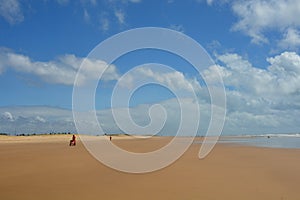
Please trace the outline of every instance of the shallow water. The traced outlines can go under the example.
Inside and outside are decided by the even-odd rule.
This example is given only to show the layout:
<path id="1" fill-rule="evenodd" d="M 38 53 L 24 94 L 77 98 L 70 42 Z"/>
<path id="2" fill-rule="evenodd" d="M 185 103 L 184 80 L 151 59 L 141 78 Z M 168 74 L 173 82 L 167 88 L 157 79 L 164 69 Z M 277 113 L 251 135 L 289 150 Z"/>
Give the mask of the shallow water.
<path id="1" fill-rule="evenodd" d="M 300 137 L 298 136 L 292 136 L 288 135 L 286 136 L 254 136 L 248 137 L 250 136 L 240 137 L 221 137 L 218 141 L 218 143 L 228 143 L 244 145 L 253 146 L 263 147 L 276 148 L 300 148 Z M 203 143 L 198 141 L 197 141 L 194 143 Z"/>

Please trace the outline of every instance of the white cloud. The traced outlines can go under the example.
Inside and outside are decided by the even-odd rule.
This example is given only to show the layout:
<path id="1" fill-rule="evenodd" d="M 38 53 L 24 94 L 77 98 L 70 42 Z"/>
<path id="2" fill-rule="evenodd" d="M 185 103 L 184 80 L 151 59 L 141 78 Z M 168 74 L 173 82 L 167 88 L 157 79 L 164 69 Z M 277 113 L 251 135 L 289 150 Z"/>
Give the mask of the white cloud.
<path id="1" fill-rule="evenodd" d="M 21 8 L 20 2 L 17 0 L 0 0 L 0 14 L 8 23 L 13 24 L 19 23 L 23 21 L 24 19 L 24 17 Z"/>
<path id="2" fill-rule="evenodd" d="M 263 97 L 268 99 L 272 101 L 281 99 L 282 95 L 292 95 L 300 93 L 300 56 L 294 52 L 283 52 L 285 53 L 266 59 L 271 64 L 267 69 L 257 68 L 252 66 L 249 62 L 245 60 L 240 56 L 236 54 L 227 54 L 219 56 L 218 59 L 226 65 L 224 66 L 219 66 L 222 75 L 226 86 L 231 87 L 237 90 L 237 91 L 247 93 L 244 95 L 252 95 L 255 97 Z M 209 72 L 213 72 L 212 66 L 206 74 L 210 75 Z"/>
<path id="3" fill-rule="evenodd" d="M 14 122 L 14 118 L 13 115 L 9 112 L 5 111 L 7 112 L 2 113 L 2 115 L 4 119 L 12 122 L 13 120 Z"/>
<path id="4" fill-rule="evenodd" d="M 121 10 L 115 10 L 114 12 L 115 16 L 118 20 L 119 24 L 123 25 L 124 23 L 125 25 L 125 13 Z"/>
<path id="5" fill-rule="evenodd" d="M 267 59 L 269 66 L 264 69 L 255 67 L 248 61 L 237 54 L 229 54 L 219 55 L 218 59 L 221 64 L 212 66 L 203 72 L 204 78 L 213 81 L 216 73 L 220 73 L 223 78 L 226 90 L 227 102 L 227 112 L 226 121 L 223 134 L 245 134 L 278 133 L 299 132 L 300 117 L 300 56 L 294 52 L 285 52 L 281 54 Z M 0 126 L 4 132 L 13 132 L 16 125 L 18 130 L 27 130 L 28 132 L 67 131 L 71 131 L 75 130 L 71 111 L 44 107 L 25 107 L 19 108 L 14 107 L 8 108 L 3 106 L 0 110 L 1 115 L 0 122 Z M 180 91 L 189 90 L 191 85 L 200 87 L 196 80 L 186 78 L 182 73 L 174 71 L 155 71 L 154 68 L 145 67 L 143 68 L 137 68 L 134 72 L 129 74 L 121 85 L 125 87 L 131 87 L 134 81 L 151 79 L 165 85 L 173 90 Z M 200 95 L 198 102 L 189 98 L 182 98 L 180 95 L 181 100 L 185 102 L 185 109 L 192 113 L 197 103 L 200 107 L 201 116 L 200 127 L 200 135 L 205 133 L 211 117 L 211 107 L 209 99 L 205 97 L 201 88 L 198 89 Z M 178 103 L 175 99 L 170 99 L 158 103 L 164 107 L 168 117 L 160 134 L 174 134 L 177 130 L 180 119 L 180 109 Z M 149 117 L 149 109 L 152 104 L 144 104 L 129 108 L 132 119 L 137 125 L 144 126 L 148 125 L 151 121 Z M 96 111 L 103 130 L 108 133 L 119 133 L 121 131 L 112 116 L 112 109 Z M 76 57 L 72 56 L 61 57 L 62 61 L 55 61 L 61 63 L 68 63 L 76 70 Z M 159 110 L 155 110 L 150 114 L 160 121 L 164 121 L 163 116 Z M 124 108 L 114 108 L 114 111 L 124 114 Z M 92 129 L 95 125 L 86 120 L 85 124 Z M 88 71 L 93 75 L 93 63 L 91 60 L 91 69 L 87 67 Z M 120 118 L 126 128 L 127 119 Z M 23 63 L 30 62 L 25 60 Z"/>
<path id="6" fill-rule="evenodd" d="M 278 76 L 283 75 L 295 76 L 296 77 L 300 75 L 300 57 L 297 53 L 293 52 L 285 52 L 272 58 L 268 58 L 267 60 L 271 63 L 271 66 L 269 68 L 272 72 L 276 73 Z"/>
<path id="7" fill-rule="evenodd" d="M 284 34 L 283 38 L 280 42 L 279 40 L 279 44 L 278 44 L 281 49 L 283 49 L 296 50 L 300 45 L 300 32 L 297 30 L 293 28 L 289 28 Z"/>
<path id="8" fill-rule="evenodd" d="M 232 0 L 196 0 L 196 2 L 201 3 L 205 2 L 210 6 L 214 4 L 218 4 L 221 5 L 229 2 Z"/>
<path id="9" fill-rule="evenodd" d="M 37 115 L 35 119 L 38 121 L 45 123 L 47 121 L 42 117 L 38 116 Z"/>
<path id="10" fill-rule="evenodd" d="M 86 9 L 84 9 L 83 17 L 84 17 L 85 22 L 90 22 L 90 15 Z"/>
<path id="11" fill-rule="evenodd" d="M 11 107 L 0 107 L 0 113 L 4 113 L 8 118 L 0 118 L 0 123 L 1 131 L 4 132 L 14 134 L 40 133 L 61 132 L 77 132 L 74 125 L 71 111 L 63 109 L 51 107 L 33 106 L 15 106 Z"/>
<path id="12" fill-rule="evenodd" d="M 139 3 L 143 0 L 129 0 L 129 2 L 135 3 Z"/>
<path id="13" fill-rule="evenodd" d="M 266 31 L 275 30 L 282 34 L 290 28 L 296 27 L 300 27 L 300 1 L 296 0 L 271 0 L 267 1 L 263 0 L 241 0 L 239 1 L 233 1 L 232 6 L 233 12 L 238 16 L 239 20 L 233 27 L 233 30 L 237 31 L 241 31 L 251 37 L 253 43 L 265 43 L 269 42 L 267 37 L 265 35 Z"/>
<path id="14" fill-rule="evenodd" d="M 274 77 L 273 75 L 262 69 L 253 67 L 247 60 L 245 60 L 240 56 L 236 54 L 225 54 L 217 57 L 218 59 L 225 64 L 225 67 L 220 66 L 218 67 L 225 82 L 226 86 L 235 88 L 236 90 L 243 91 L 249 93 L 258 95 L 265 94 L 265 92 L 270 92 L 270 88 L 269 88 L 268 84 Z M 205 72 L 212 76 L 209 72 Z M 264 85 L 264 87 L 261 86 Z"/>
<path id="15" fill-rule="evenodd" d="M 225 85 L 228 89 L 227 94 L 232 100 L 236 102 L 236 105 L 243 104 L 244 108 L 238 107 L 236 108 L 244 110 L 249 106 L 253 109 L 261 104 L 268 108 L 273 107 L 291 106 L 298 107 L 300 104 L 295 100 L 300 98 L 300 56 L 294 52 L 285 52 L 281 54 L 267 59 L 270 64 L 267 69 L 253 67 L 247 60 L 245 60 L 240 56 L 236 54 L 225 54 L 217 57 L 226 66 L 212 66 L 204 72 L 204 76 L 209 79 L 213 79 L 216 68 L 221 72 Z M 233 105 L 229 107 L 231 108 L 237 107 Z"/>
<path id="16" fill-rule="evenodd" d="M 298 124 L 300 120 L 296 116 L 300 114 L 300 56 L 294 52 L 285 52 L 281 54 L 267 59 L 270 64 L 266 69 L 254 67 L 251 63 L 240 56 L 236 54 L 226 54 L 217 56 L 222 65 L 218 65 L 212 66 L 203 72 L 205 79 L 213 80 L 217 70 L 221 74 L 226 88 L 227 104 L 227 109 L 226 128 L 227 132 L 238 133 L 255 133 L 278 132 L 292 132 L 299 131 Z"/>
<path id="17" fill-rule="evenodd" d="M 102 13 L 103 13 L 100 20 L 101 28 L 101 30 L 105 32 L 109 30 L 110 27 L 114 25 L 114 21 L 117 21 L 118 25 L 122 27 L 122 26 L 127 24 L 126 22 L 126 18 L 127 14 L 126 9 L 129 4 L 134 3 L 134 4 L 142 2 L 141 0 L 109 0 L 107 5 L 109 5 L 102 8 Z"/>
<path id="18" fill-rule="evenodd" d="M 10 68 L 18 72 L 29 74 L 37 76 L 44 81 L 49 83 L 71 85 L 73 84 L 76 76 L 77 71 L 83 62 L 85 70 L 79 75 L 78 80 L 78 84 L 84 84 L 88 80 L 93 79 L 97 79 L 96 75 L 101 73 L 100 72 L 104 71 L 108 64 L 100 60 L 80 58 L 73 55 L 67 55 L 61 56 L 54 60 L 46 62 L 33 61 L 28 57 L 21 54 L 17 54 L 13 52 L 6 49 L 0 49 L 0 70 L 2 67 L 2 71 L 6 68 Z M 118 74 L 114 65 L 110 65 L 105 72 L 102 80 L 108 81 L 118 79 Z"/>
<path id="19" fill-rule="evenodd" d="M 0 119 L 0 123 L 1 131 L 11 133 L 17 132 L 17 134 L 24 133 L 70 132 L 76 132 L 75 127 L 73 122 L 72 111 L 52 107 L 30 106 L 22 107 L 0 107 L 0 114 L 4 110 L 11 113 L 16 116 L 16 120 L 11 123 L 7 123 L 7 120 Z M 178 102 L 174 99 L 171 100 L 160 102 L 160 105 L 164 107 L 167 117 L 165 121 L 165 115 L 158 109 L 152 109 L 151 112 L 152 119 L 150 121 L 149 112 L 152 105 L 145 104 L 130 108 L 130 113 L 133 120 L 138 126 L 146 127 L 150 123 L 164 121 L 165 125 L 159 134 L 170 135 L 174 135 L 176 132 L 180 123 L 180 108 Z M 121 131 L 113 118 L 111 109 L 101 110 L 97 111 L 97 115 L 102 128 L 105 133 L 120 133 Z M 99 130 L 95 130 L 95 124 L 91 121 L 85 119 L 89 119 L 91 112 L 82 112 L 82 118 L 89 131 L 85 133 L 99 133 Z M 183 108 L 187 113 L 191 113 L 195 111 L 195 107 L 197 102 L 190 99 L 182 99 L 181 102 L 184 107 Z M 190 134 L 189 128 L 193 126 L 193 114 L 191 114 L 186 116 L 185 127 L 186 132 L 184 134 Z M 124 108 L 114 108 L 116 113 L 123 115 Z M 154 134 L 152 129 L 148 129 L 149 131 L 142 132 L 137 134 Z M 128 119 L 120 118 L 119 124 L 120 123 L 128 122 Z M 127 124 L 126 129 L 130 128 L 130 124 Z M 128 133 L 133 135 L 133 132 Z"/>
<path id="20" fill-rule="evenodd" d="M 179 92 L 183 94 L 184 93 L 191 92 L 195 91 L 195 92 L 199 91 L 201 87 L 195 78 L 193 79 L 188 79 L 182 72 L 176 71 L 164 71 L 157 69 L 152 69 L 148 67 L 140 67 L 124 76 L 120 81 L 122 82 L 122 87 L 125 87 L 130 89 L 134 86 L 140 84 L 138 83 L 141 79 L 142 80 L 150 82 L 154 82 L 165 86 L 170 90 Z"/>
<path id="21" fill-rule="evenodd" d="M 275 109 L 266 101 L 260 100 L 257 96 L 251 97 L 238 92 L 229 91 L 228 98 L 228 108 L 225 126 L 222 134 L 249 134 L 272 133 L 278 133 L 299 132 L 299 125 L 300 121 L 299 117 L 300 109 Z M 50 107 L 44 107 L 28 106 L 26 107 L 0 107 L 0 113 L 9 112 L 11 116 L 15 116 L 15 121 L 7 121 L 7 118 L 0 118 L 0 127 L 3 132 L 14 133 L 36 133 L 59 132 L 77 132 L 73 122 L 72 111 L 68 110 Z M 163 135 L 175 135 L 181 120 L 180 109 L 177 99 L 170 99 L 159 103 L 165 110 L 165 114 L 161 114 L 161 110 L 151 110 L 152 120 L 165 121 L 164 125 L 160 132 Z M 211 119 L 210 111 L 211 107 L 210 103 L 200 100 L 198 102 L 188 98 L 182 99 L 183 107 L 187 113 L 193 113 L 198 103 L 201 114 L 199 132 L 202 135 L 206 133 L 208 125 Z M 148 104 L 143 104 L 139 106 L 128 108 L 133 121 L 139 126 L 145 127 L 151 123 L 149 112 L 152 105 Z M 97 114 L 99 122 L 105 133 L 118 133 L 122 132 L 113 117 L 111 108 L 106 110 L 98 110 Z M 188 115 L 185 119 L 186 135 L 192 134 L 188 127 L 193 127 L 193 122 L 192 115 Z M 89 129 L 88 133 L 93 133 L 97 132 L 94 124 L 87 120 L 84 122 Z M 131 130 L 127 119 L 121 117 L 119 123 L 125 124 L 125 129 Z M 124 108 L 114 108 L 114 112 L 124 115 Z M 83 113 L 83 119 L 89 119 L 87 115 L 91 113 Z M 154 134 L 154 132 L 144 130 L 143 134 Z"/>
<path id="22" fill-rule="evenodd" d="M 110 22 L 108 18 L 104 17 L 103 16 L 100 20 L 100 29 L 104 32 L 108 31 L 110 26 Z"/>
<path id="23" fill-rule="evenodd" d="M 184 27 L 182 26 L 184 25 L 178 25 L 172 24 L 172 26 L 171 24 L 169 28 L 174 30 L 180 32 L 184 33 L 185 31 Z"/>
<path id="24" fill-rule="evenodd" d="M 213 5 L 211 4 L 215 1 L 213 0 L 207 0 L 207 4 L 209 5 Z"/>
<path id="25" fill-rule="evenodd" d="M 277 92 L 278 90 L 284 95 L 289 95 L 298 94 L 299 96 L 300 90 L 300 56 L 294 52 L 285 52 L 280 55 L 276 56 L 272 58 L 268 58 L 268 60 L 271 64 L 271 66 L 267 69 L 276 76 L 276 81 Z"/>

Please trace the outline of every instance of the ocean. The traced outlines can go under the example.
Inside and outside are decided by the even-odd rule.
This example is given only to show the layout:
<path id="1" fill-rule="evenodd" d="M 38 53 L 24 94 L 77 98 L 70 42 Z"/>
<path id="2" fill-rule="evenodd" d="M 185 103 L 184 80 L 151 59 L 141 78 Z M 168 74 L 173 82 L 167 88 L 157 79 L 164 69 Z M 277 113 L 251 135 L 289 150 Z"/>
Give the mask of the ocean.
<path id="1" fill-rule="evenodd" d="M 278 148 L 292 148 L 292 149 L 296 148 L 296 149 L 300 148 L 300 134 L 265 134 L 263 135 L 253 135 L 233 136 L 221 136 L 218 141 L 218 143 L 229 143 L 242 145 L 253 146 L 261 147 Z M 203 142 L 196 141 L 196 143 L 201 143 Z"/>

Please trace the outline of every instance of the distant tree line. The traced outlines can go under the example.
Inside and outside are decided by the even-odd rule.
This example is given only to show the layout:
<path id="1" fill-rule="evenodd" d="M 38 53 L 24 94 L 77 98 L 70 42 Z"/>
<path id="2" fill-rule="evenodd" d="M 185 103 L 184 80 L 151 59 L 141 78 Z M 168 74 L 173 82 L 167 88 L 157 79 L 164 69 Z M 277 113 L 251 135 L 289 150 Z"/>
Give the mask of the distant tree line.
<path id="1" fill-rule="evenodd" d="M 37 133 L 23 134 L 24 133 L 20 134 L 16 134 L 16 136 L 28 136 L 43 135 L 69 135 L 74 133 L 68 132 L 51 132 L 49 133 Z M 7 134 L 5 135 L 9 135 L 11 134 Z"/>

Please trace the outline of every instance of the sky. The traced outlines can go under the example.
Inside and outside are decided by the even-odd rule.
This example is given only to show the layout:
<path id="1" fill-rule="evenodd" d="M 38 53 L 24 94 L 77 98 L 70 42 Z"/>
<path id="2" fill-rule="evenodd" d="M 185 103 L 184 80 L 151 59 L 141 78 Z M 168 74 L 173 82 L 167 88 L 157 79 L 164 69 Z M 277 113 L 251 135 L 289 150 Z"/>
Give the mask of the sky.
<path id="1" fill-rule="evenodd" d="M 111 115 L 114 110 L 121 110 L 124 103 L 120 97 L 116 107 L 111 106 L 111 96 L 115 85 L 124 75 L 135 67 L 147 63 L 159 63 L 172 67 L 173 71 L 161 71 L 146 65 L 123 78 L 122 87 L 130 89 L 132 82 L 142 79 L 151 79 L 164 86 L 154 85 L 146 85 L 136 90 L 129 102 L 129 109 L 134 122 L 141 126 L 145 126 L 151 122 L 152 117 L 166 122 L 159 134 L 173 134 L 178 126 L 180 118 L 179 102 L 174 100 L 176 92 L 188 106 L 187 110 L 193 111 L 193 106 L 199 106 L 201 111 L 199 134 L 204 134 L 207 129 L 211 115 L 211 103 L 203 79 L 214 81 L 217 73 L 223 78 L 226 95 L 226 114 L 223 134 L 299 133 L 300 129 L 300 57 L 299 53 L 300 41 L 300 0 L 191 0 L 183 1 L 175 0 L 155 1 L 139 0 L 45 0 L 41 1 L 25 0 L 0 0 L 0 132 L 18 133 L 27 132 L 76 131 L 72 117 L 72 93 L 76 75 L 83 61 L 87 63 L 89 67 L 80 77 L 81 84 L 97 78 L 96 74 L 108 66 L 104 60 L 88 58 L 89 53 L 100 43 L 114 35 L 134 28 L 151 27 L 168 28 L 185 34 L 199 43 L 211 57 L 215 64 L 202 71 L 201 75 L 185 60 L 167 52 L 148 49 L 129 53 L 119 58 L 109 66 L 98 86 L 95 98 L 95 105 L 99 121 L 105 132 L 123 132 Z M 164 105 L 167 119 L 163 120 L 161 110 L 154 110 L 150 118 L 148 112 L 153 104 Z M 198 99 L 197 103 L 185 96 L 190 86 L 194 86 Z"/>

